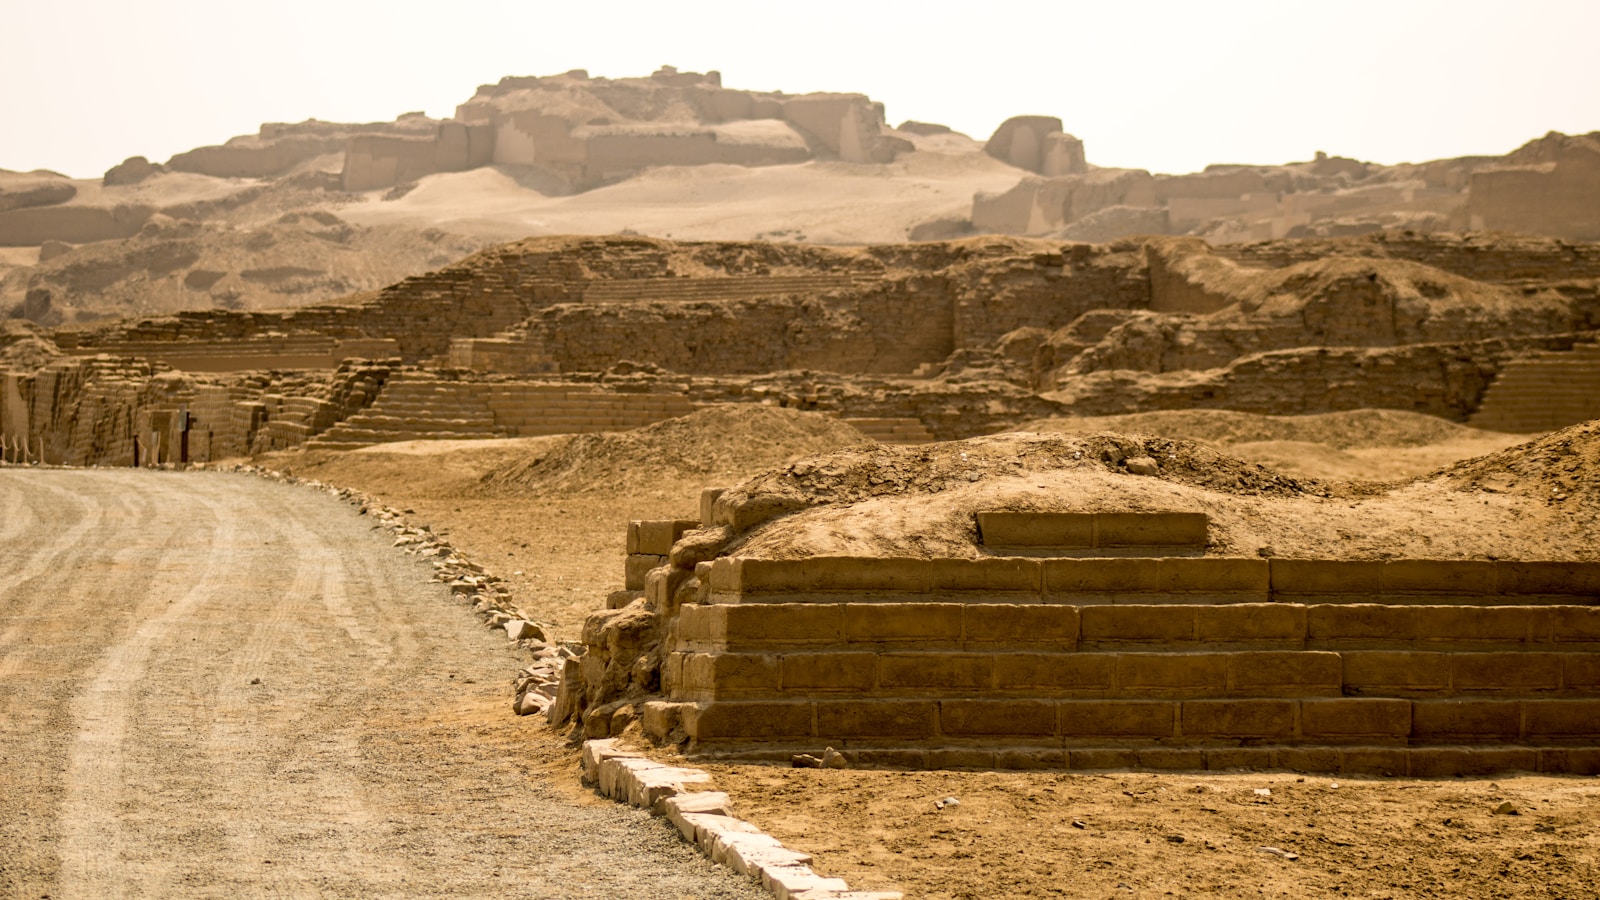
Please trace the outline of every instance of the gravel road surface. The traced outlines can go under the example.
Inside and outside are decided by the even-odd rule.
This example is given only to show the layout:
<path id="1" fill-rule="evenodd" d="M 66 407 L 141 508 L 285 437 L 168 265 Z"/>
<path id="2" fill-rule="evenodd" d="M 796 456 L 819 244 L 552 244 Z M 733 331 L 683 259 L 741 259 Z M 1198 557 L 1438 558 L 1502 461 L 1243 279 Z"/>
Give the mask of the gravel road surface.
<path id="1" fill-rule="evenodd" d="M 661 822 L 633 810 L 587 798 L 526 759 L 532 724 L 510 716 L 508 679 L 519 665 L 500 633 L 489 631 L 355 510 L 320 492 L 224 473 L 0 469 L 0 897 L 501 897 L 752 898 L 766 896 L 749 881 L 705 862 Z"/>

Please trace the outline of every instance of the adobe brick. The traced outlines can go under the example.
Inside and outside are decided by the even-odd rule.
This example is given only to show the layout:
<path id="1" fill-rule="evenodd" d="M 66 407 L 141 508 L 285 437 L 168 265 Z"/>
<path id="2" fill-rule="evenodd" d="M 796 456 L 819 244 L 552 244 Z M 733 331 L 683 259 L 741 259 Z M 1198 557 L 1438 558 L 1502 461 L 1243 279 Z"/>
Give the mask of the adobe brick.
<path id="1" fill-rule="evenodd" d="M 741 694 L 765 694 L 777 692 L 780 684 L 777 657 L 763 654 L 709 653 L 690 653 L 683 657 L 681 675 L 681 691 L 690 696 L 717 697 Z"/>
<path id="2" fill-rule="evenodd" d="M 993 749 L 977 747 L 943 747 L 926 749 L 926 767 L 930 769 L 972 769 L 991 770 L 996 768 L 996 753 Z"/>
<path id="3" fill-rule="evenodd" d="M 1381 592 L 1385 594 L 1442 593 L 1457 595 L 1493 594 L 1497 586 L 1494 565 L 1491 561 L 1477 560 L 1397 559 L 1384 561 L 1380 574 Z"/>
<path id="4" fill-rule="evenodd" d="M 1417 638 L 1417 612 L 1415 607 L 1374 604 L 1320 604 L 1307 607 L 1308 638 L 1313 641 L 1333 642 L 1346 641 L 1361 641 L 1410 642 Z"/>
<path id="5" fill-rule="evenodd" d="M 1209 643 L 1270 643 L 1299 645 L 1304 643 L 1307 633 L 1307 611 L 1303 605 L 1286 603 L 1242 603 L 1201 606 L 1196 611 L 1198 640 Z"/>
<path id="6" fill-rule="evenodd" d="M 1244 700 L 1186 700 L 1181 704 L 1181 732 L 1186 736 L 1253 738 L 1291 736 L 1295 731 L 1296 705 L 1293 701 L 1272 699 L 1248 699 Z"/>
<path id="7" fill-rule="evenodd" d="M 937 592 L 943 591 L 1026 594 L 1036 599 L 1041 591 L 1042 578 L 1040 561 L 1034 559 L 1012 558 L 983 558 L 979 559 L 937 559 L 925 561 L 927 590 Z"/>
<path id="8" fill-rule="evenodd" d="M 792 604 L 750 604 L 716 605 L 701 608 L 721 610 L 723 637 L 730 647 L 742 645 L 818 643 L 843 643 L 845 639 L 846 605 L 842 604 L 823 604 L 796 603 Z"/>
<path id="9" fill-rule="evenodd" d="M 1600 654 L 1588 653 L 1562 654 L 1562 686 L 1565 691 L 1575 693 L 1600 693 Z"/>
<path id="10" fill-rule="evenodd" d="M 851 603 L 844 606 L 844 638 L 853 643 L 887 643 L 900 642 L 957 644 L 962 638 L 964 612 L 962 604 L 944 603 Z"/>
<path id="11" fill-rule="evenodd" d="M 1371 739 L 1384 738 L 1406 738 L 1412 733 L 1412 704 L 1409 700 L 1381 698 L 1343 698 L 1339 699 L 1311 699 L 1300 701 L 1300 727 L 1302 736 L 1309 740 L 1320 738 L 1346 739 L 1358 737 Z"/>
<path id="12" fill-rule="evenodd" d="M 1494 566 L 1497 591 L 1504 594 L 1530 594 L 1600 596 L 1600 563 L 1577 561 L 1495 561 Z"/>
<path id="13" fill-rule="evenodd" d="M 1068 738 L 1130 737 L 1169 738 L 1173 736 L 1178 704 L 1167 701 L 1086 700 L 1058 700 L 1060 732 Z"/>
<path id="14" fill-rule="evenodd" d="M 694 643 L 720 641 L 726 638 L 726 612 L 733 607 L 706 605 L 690 605 L 682 608 L 674 623 L 677 639 L 681 643 Z"/>
<path id="15" fill-rule="evenodd" d="M 1118 606 L 1087 606 L 1080 609 L 1080 641 L 1114 643 L 1154 642 L 1165 643 L 1192 642 L 1196 635 L 1196 607 L 1187 605 L 1122 605 Z"/>
<path id="16" fill-rule="evenodd" d="M 1322 746 L 1298 746 L 1296 747 L 1279 747 L 1275 753 L 1275 763 L 1277 767 L 1296 772 L 1309 773 L 1341 772 L 1341 754 L 1339 748 Z"/>
<path id="17" fill-rule="evenodd" d="M 1054 702 L 1039 700 L 945 700 L 940 702 L 942 733 L 948 736 L 974 735 L 997 736 L 1048 736 L 1057 733 L 1057 712 Z"/>
<path id="18" fill-rule="evenodd" d="M 921 592 L 927 589 L 930 570 L 925 560 L 897 558 L 851 557 L 811 557 L 803 560 L 770 560 L 742 559 L 740 570 L 740 588 L 744 593 L 870 592 Z"/>
<path id="19" fill-rule="evenodd" d="M 1494 642 L 1523 643 L 1534 639 L 1534 623 L 1541 618 L 1532 607 L 1520 606 L 1486 606 L 1449 605 L 1445 606 L 1420 606 L 1416 608 L 1418 639 L 1426 641 L 1457 642 Z"/>
<path id="20" fill-rule="evenodd" d="M 1562 677 L 1562 660 L 1559 654 L 1536 652 L 1503 652 L 1499 653 L 1451 653 L 1454 690 L 1458 692 L 1515 692 L 1559 689 Z"/>
<path id="21" fill-rule="evenodd" d="M 1014 547 L 1035 546 L 1088 548 L 1094 546 L 1094 515 L 1090 513 L 1048 513 L 991 511 L 976 513 L 976 519 L 981 542 L 987 546 L 1010 546 Z"/>
<path id="22" fill-rule="evenodd" d="M 1600 748 L 1589 747 L 1575 748 L 1542 748 L 1538 751 L 1539 757 L 1539 771 L 1552 774 L 1563 773 L 1577 775 L 1600 775 Z"/>
<path id="23" fill-rule="evenodd" d="M 1095 558 L 1091 559 L 1046 559 L 1041 562 L 1043 592 L 1048 597 L 1070 597 L 1083 594 L 1153 594 L 1161 591 L 1161 577 L 1157 560 L 1136 558 Z"/>
<path id="24" fill-rule="evenodd" d="M 1007 748 L 996 751 L 995 768 L 1007 770 L 1032 770 L 1067 769 L 1069 765 L 1067 752 L 1059 748 Z"/>
<path id="25" fill-rule="evenodd" d="M 1094 532 L 1095 546 L 1104 548 L 1138 546 L 1181 546 L 1204 547 L 1208 540 L 1208 518 L 1205 513 L 1187 512 L 1102 512 L 1094 515 Z"/>
<path id="26" fill-rule="evenodd" d="M 1142 768 L 1157 770 L 1182 771 L 1200 771 L 1205 769 L 1205 751 L 1200 749 L 1178 748 L 1145 748 L 1137 751 L 1138 765 Z"/>
<path id="27" fill-rule="evenodd" d="M 1116 655 L 1097 653 L 1009 653 L 994 655 L 995 688 L 1005 691 L 1030 689 L 1066 692 L 1109 692 L 1115 685 Z"/>
<path id="28" fill-rule="evenodd" d="M 1208 771 L 1221 771 L 1245 769 L 1260 770 L 1276 767 L 1275 752 L 1266 748 L 1237 748 L 1208 748 L 1203 751 L 1205 767 Z"/>
<path id="29" fill-rule="evenodd" d="M 1373 747 L 1354 747 L 1341 750 L 1339 772 L 1343 774 L 1354 774 L 1396 776 L 1404 776 L 1409 772 L 1411 750 L 1399 748 Z"/>
<path id="30" fill-rule="evenodd" d="M 1378 561 L 1344 560 L 1313 560 L 1273 558 L 1269 561 L 1271 591 L 1275 594 L 1342 594 L 1375 597 L 1380 592 L 1382 563 Z"/>
<path id="31" fill-rule="evenodd" d="M 917 653 L 884 653 L 879 660 L 879 684 L 884 689 L 909 688 L 931 690 L 988 690 L 993 682 L 993 656 L 985 654 L 921 652 Z"/>
<path id="32" fill-rule="evenodd" d="M 823 738 L 895 738 L 914 739 L 929 738 L 937 733 L 938 703 L 930 700 L 820 700 L 816 702 L 817 734 Z"/>
<path id="33" fill-rule="evenodd" d="M 1600 737 L 1600 700 L 1590 699 L 1562 699 L 1558 700 L 1528 700 L 1523 702 L 1526 735 L 1529 739 L 1558 738 Z"/>
<path id="34" fill-rule="evenodd" d="M 1249 651 L 1226 654 L 1227 693 L 1231 696 L 1276 696 L 1287 697 L 1329 695 L 1336 696 L 1342 693 L 1343 679 L 1343 661 L 1338 653 L 1300 650 L 1296 651 Z"/>
<path id="35" fill-rule="evenodd" d="M 1344 664 L 1343 684 L 1346 691 L 1353 693 L 1389 693 L 1446 692 L 1451 689 L 1452 679 L 1450 654 L 1424 651 L 1346 651 L 1341 654 Z"/>
<path id="36" fill-rule="evenodd" d="M 1441 777 L 1478 776 L 1510 771 L 1538 771 L 1538 752 L 1528 748 L 1451 748 L 1415 748 L 1410 751 L 1409 774 L 1413 777 Z"/>
<path id="37" fill-rule="evenodd" d="M 1094 770 L 1135 768 L 1138 764 L 1138 752 L 1131 749 L 1109 748 L 1085 748 L 1083 749 L 1069 749 L 1066 753 L 1068 768 L 1074 770 Z"/>
<path id="38" fill-rule="evenodd" d="M 813 734 L 811 705 L 803 701 L 715 701 L 685 707 L 683 711 L 684 730 L 692 739 L 703 741 L 734 740 L 753 740 L 807 737 Z"/>
<path id="39" fill-rule="evenodd" d="M 1458 739 L 1493 739 L 1515 741 L 1521 736 L 1523 712 L 1521 704 L 1514 700 L 1451 700 L 1415 701 L 1412 708 L 1412 737 L 1420 741 L 1436 741 Z"/>
<path id="40" fill-rule="evenodd" d="M 964 626 L 963 635 L 965 642 L 1008 645 L 1027 644 L 1049 644 L 1064 649 L 1072 649 L 1077 645 L 1079 630 L 1079 611 L 1077 607 L 1061 605 L 974 603 L 963 607 Z"/>
<path id="41" fill-rule="evenodd" d="M 1115 653 L 1116 689 L 1122 695 L 1176 696 L 1215 695 L 1226 691 L 1228 655 L 1219 653 Z"/>
<path id="42" fill-rule="evenodd" d="M 670 553 L 673 544 L 687 531 L 699 527 L 699 522 L 695 520 L 679 519 L 673 520 L 639 521 L 630 523 L 629 536 L 634 545 L 630 552 L 665 556 Z"/>
<path id="43" fill-rule="evenodd" d="M 1557 643 L 1600 643 L 1600 607 L 1561 606 L 1549 609 L 1547 613 L 1551 630 L 1551 640 Z"/>
<path id="44" fill-rule="evenodd" d="M 1261 601 L 1267 600 L 1269 589 L 1269 562 L 1261 558 L 1200 557 L 1196 558 L 1168 558 L 1159 560 L 1157 564 L 1158 589 L 1164 592 L 1234 594 L 1258 595 Z"/>
<path id="45" fill-rule="evenodd" d="M 877 655 L 870 652 L 823 652 L 821 653 L 785 654 L 781 657 L 781 687 L 784 692 L 842 690 L 869 692 L 876 686 Z"/>

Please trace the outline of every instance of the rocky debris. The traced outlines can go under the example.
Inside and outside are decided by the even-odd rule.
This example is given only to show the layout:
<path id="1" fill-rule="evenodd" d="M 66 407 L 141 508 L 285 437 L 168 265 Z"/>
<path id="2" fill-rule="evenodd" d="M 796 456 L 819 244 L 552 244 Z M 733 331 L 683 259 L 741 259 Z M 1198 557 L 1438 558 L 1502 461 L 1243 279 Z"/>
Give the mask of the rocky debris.
<path id="1" fill-rule="evenodd" d="M 711 776 L 701 770 L 672 766 L 629 752 L 615 739 L 585 740 L 582 752 L 582 779 L 604 796 L 648 810 L 672 823 L 684 838 L 712 860 L 758 880 L 782 900 L 901 900 L 901 893 L 852 891 L 843 879 L 823 877 L 810 868 L 811 856 L 785 847 L 779 841 L 733 815 L 727 793 L 696 789 L 711 782 Z"/>

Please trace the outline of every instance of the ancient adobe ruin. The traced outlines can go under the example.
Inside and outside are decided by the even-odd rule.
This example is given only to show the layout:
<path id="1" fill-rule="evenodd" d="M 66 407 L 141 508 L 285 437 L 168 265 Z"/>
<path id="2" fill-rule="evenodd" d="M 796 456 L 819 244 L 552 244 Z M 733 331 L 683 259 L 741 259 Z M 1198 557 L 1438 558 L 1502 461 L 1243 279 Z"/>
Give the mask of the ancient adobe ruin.
<path id="1" fill-rule="evenodd" d="M 128 464 L 137 434 L 162 448 L 149 460 L 186 462 L 318 442 L 368 443 L 428 436 L 508 436 L 631 427 L 718 402 L 767 402 L 877 423 L 879 437 L 952 439 L 993 432 L 1042 417 L 1213 407 L 1273 415 L 1388 407 L 1533 431 L 1595 417 L 1595 341 L 1600 325 L 1600 248 L 1546 239 L 1477 236 L 1381 235 L 1328 242 L 1276 242 L 1220 248 L 1178 238 L 1071 246 L 1001 238 L 847 249 L 753 243 L 681 243 L 641 238 L 539 238 L 496 247 L 427 276 L 410 278 L 351 303 L 263 313 L 211 310 L 38 336 L 18 331 L 14 346 L 59 357 L 36 370 L 5 375 L 3 439 L 51 462 Z M 1553 379 L 1562 384 L 1535 416 L 1517 398 Z"/>

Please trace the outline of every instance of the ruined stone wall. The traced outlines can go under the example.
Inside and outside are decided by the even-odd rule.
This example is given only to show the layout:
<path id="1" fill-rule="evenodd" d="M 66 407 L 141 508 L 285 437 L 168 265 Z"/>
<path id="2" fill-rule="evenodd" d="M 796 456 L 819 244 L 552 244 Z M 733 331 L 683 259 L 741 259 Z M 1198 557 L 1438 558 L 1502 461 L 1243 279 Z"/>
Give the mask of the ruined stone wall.
<path id="1" fill-rule="evenodd" d="M 1600 244 L 1573 243 L 1553 238 L 1476 234 L 1432 234 L 1384 232 L 1363 237 L 1333 240 L 1277 241 L 1212 247 L 1214 254 L 1250 267 L 1279 268 L 1338 255 L 1393 258 L 1413 261 L 1468 278 L 1496 283 L 1557 282 L 1600 278 Z"/>
<path id="2" fill-rule="evenodd" d="M 1124 370 L 1098 372 L 1063 379 L 1051 397 L 1076 415 L 1111 415 L 1162 409 L 1216 408 L 1269 415 L 1299 415 L 1369 408 L 1413 410 L 1463 423 L 1478 408 L 1489 385 L 1510 360 L 1539 351 L 1563 351 L 1584 340 L 1593 340 L 1593 332 L 1566 335 L 1499 339 L 1465 343 L 1417 344 L 1381 349 L 1345 348 L 1297 349 L 1251 354 L 1215 370 L 1177 372 L 1162 377 Z"/>

